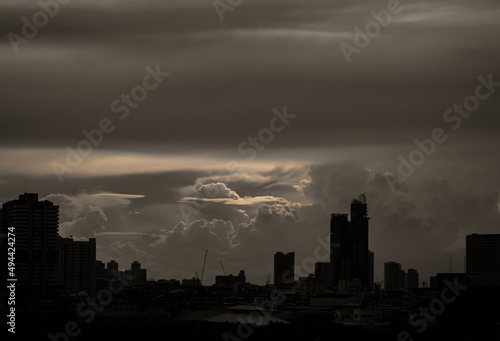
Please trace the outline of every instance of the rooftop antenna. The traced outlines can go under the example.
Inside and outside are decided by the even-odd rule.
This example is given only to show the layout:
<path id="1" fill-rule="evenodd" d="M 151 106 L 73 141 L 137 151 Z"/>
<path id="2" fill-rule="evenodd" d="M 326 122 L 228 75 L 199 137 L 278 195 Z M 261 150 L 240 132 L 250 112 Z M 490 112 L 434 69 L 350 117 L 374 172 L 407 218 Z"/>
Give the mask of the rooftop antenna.
<path id="1" fill-rule="evenodd" d="M 450 273 L 452 273 L 452 254 L 450 251 Z"/>

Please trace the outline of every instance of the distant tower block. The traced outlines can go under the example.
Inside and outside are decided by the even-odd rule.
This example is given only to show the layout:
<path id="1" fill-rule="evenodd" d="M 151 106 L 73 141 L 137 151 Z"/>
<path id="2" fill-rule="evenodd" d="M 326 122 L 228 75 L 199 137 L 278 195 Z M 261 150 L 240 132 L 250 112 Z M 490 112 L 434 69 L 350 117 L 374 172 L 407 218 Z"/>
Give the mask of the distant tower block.
<path id="1" fill-rule="evenodd" d="M 295 253 L 291 252 L 287 253 L 277 252 L 274 256 L 274 285 L 279 289 L 287 289 L 292 287 L 294 283 L 294 265 Z"/>
<path id="2" fill-rule="evenodd" d="M 372 265 L 373 254 L 370 254 L 368 242 L 369 226 L 369 218 L 367 214 L 367 207 L 365 194 L 361 194 L 358 198 L 351 201 L 350 222 L 346 213 L 335 213 L 331 215 L 330 232 L 330 238 L 331 246 L 330 259 L 332 282 L 333 286 L 337 286 L 340 280 L 352 281 L 356 279 L 361 281 L 361 287 L 369 287 L 373 286 L 373 280 Z"/>

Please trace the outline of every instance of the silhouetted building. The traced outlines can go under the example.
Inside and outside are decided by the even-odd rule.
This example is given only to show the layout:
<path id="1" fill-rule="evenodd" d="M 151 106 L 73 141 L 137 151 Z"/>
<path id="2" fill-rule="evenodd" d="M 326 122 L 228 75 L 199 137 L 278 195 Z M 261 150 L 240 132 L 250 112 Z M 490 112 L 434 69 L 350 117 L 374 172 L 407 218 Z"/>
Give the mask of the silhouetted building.
<path id="1" fill-rule="evenodd" d="M 201 286 L 201 282 L 199 278 L 196 278 L 194 277 L 190 279 L 183 279 L 182 282 L 182 286 L 191 287 Z"/>
<path id="2" fill-rule="evenodd" d="M 234 285 L 237 283 L 245 283 L 246 281 L 245 271 L 241 269 L 238 275 L 239 276 L 234 276 L 231 274 L 224 276 L 220 275 L 216 276 L 215 280 L 215 284 L 218 286 L 227 286 L 229 287 Z"/>
<path id="3" fill-rule="evenodd" d="M 7 253 L 9 245 L 7 244 L 9 232 L 15 235 L 15 271 L 17 298 L 16 305 L 27 304 L 31 307 L 42 299 L 49 299 L 54 297 L 57 287 L 58 257 L 58 219 L 59 207 L 48 201 L 38 201 L 38 193 L 25 193 L 17 199 L 3 204 L 0 210 L 0 223 L 1 270 L 2 278 L 7 278 Z"/>
<path id="4" fill-rule="evenodd" d="M 402 288 L 406 288 L 406 282 L 407 276 L 406 272 L 402 269 L 401 271 L 400 278 L 400 287 Z"/>
<path id="5" fill-rule="evenodd" d="M 402 273 L 401 264 L 394 262 L 387 262 L 385 263 L 384 264 L 384 288 L 387 289 L 397 289 L 402 288 L 402 282 L 401 277 Z"/>
<path id="6" fill-rule="evenodd" d="M 418 289 L 419 287 L 419 275 L 416 269 L 408 269 L 407 276 L 407 288 L 410 289 Z"/>
<path id="7" fill-rule="evenodd" d="M 429 281 L 429 287 L 432 288 L 437 289 L 438 284 L 437 277 L 438 276 L 430 276 Z"/>
<path id="8" fill-rule="evenodd" d="M 133 261 L 135 262 L 131 263 L 131 268 L 130 273 L 125 274 L 133 277 L 132 282 L 133 284 L 137 285 L 141 285 L 147 282 L 147 270 L 145 269 L 141 269 L 141 264 L 137 261 Z"/>
<path id="9" fill-rule="evenodd" d="M 455 273 L 437 273 L 437 286 L 438 298 L 442 301 L 441 306 L 436 305 L 433 307 L 438 313 L 432 312 L 436 315 L 439 327 L 451 330 L 455 330 L 461 326 L 466 326 L 468 330 L 475 329 L 481 331 L 485 330 L 500 323 L 500 279 L 500 275 L 482 274 L 477 273 L 473 274 Z"/>
<path id="10" fill-rule="evenodd" d="M 112 278 L 113 276 L 113 272 L 117 274 L 119 271 L 119 264 L 114 260 L 112 260 L 107 263 L 106 272 L 107 278 Z"/>
<path id="11" fill-rule="evenodd" d="M 91 238 L 87 241 L 75 241 L 70 238 L 65 238 L 59 237 L 59 263 L 58 282 L 65 289 L 71 293 L 77 294 L 83 291 L 90 295 L 95 294 L 95 288 L 96 250 L 96 242 L 95 238 Z"/>
<path id="12" fill-rule="evenodd" d="M 371 266 L 370 257 L 368 246 L 368 241 L 369 229 L 368 231 L 369 219 L 367 211 L 366 197 L 362 193 L 358 198 L 351 201 L 351 221 L 348 220 L 348 214 L 332 214 L 330 225 L 330 240 L 331 244 L 330 255 L 330 261 L 332 269 L 332 281 L 334 286 L 338 285 L 339 280 L 352 281 L 359 278 L 362 287 L 368 287 L 373 285 L 373 279 L 370 279 Z"/>
<path id="13" fill-rule="evenodd" d="M 368 277 L 368 286 L 369 288 L 373 288 L 374 286 L 374 252 L 373 252 L 369 250 L 368 253 L 369 260 Z"/>
<path id="14" fill-rule="evenodd" d="M 350 281 L 344 279 L 340 279 L 338 283 L 338 292 L 341 293 L 348 293 L 354 290 L 357 291 L 362 287 L 360 278 L 356 278 Z"/>
<path id="15" fill-rule="evenodd" d="M 274 256 L 274 284 L 278 289 L 282 289 L 291 288 L 294 283 L 294 252 L 290 252 L 285 254 L 281 252 L 277 252 Z"/>
<path id="16" fill-rule="evenodd" d="M 106 277 L 106 270 L 105 263 L 99 260 L 96 260 L 95 265 L 95 275 L 96 279 L 105 279 Z"/>
<path id="17" fill-rule="evenodd" d="M 321 279 L 323 280 L 326 287 L 330 287 L 332 286 L 331 277 L 331 266 L 329 262 L 318 262 L 316 263 L 315 264 L 315 276 L 313 276 L 317 279 Z"/>
<path id="18" fill-rule="evenodd" d="M 466 236 L 466 273 L 500 274 L 500 234 L 472 234 Z"/>
<path id="19" fill-rule="evenodd" d="M 299 277 L 299 291 L 304 295 L 312 295 L 317 293 L 315 292 L 321 291 L 326 289 L 326 280 L 322 277 L 317 278 L 315 275 L 310 274 L 306 277 Z"/>

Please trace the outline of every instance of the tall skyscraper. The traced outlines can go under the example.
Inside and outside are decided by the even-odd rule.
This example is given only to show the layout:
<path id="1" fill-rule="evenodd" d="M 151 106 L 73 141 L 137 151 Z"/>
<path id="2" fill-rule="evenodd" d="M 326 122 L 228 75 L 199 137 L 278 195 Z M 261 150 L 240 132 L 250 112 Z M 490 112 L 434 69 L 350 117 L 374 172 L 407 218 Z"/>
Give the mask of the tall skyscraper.
<path id="1" fill-rule="evenodd" d="M 466 273 L 500 274 L 500 234 L 472 234 L 466 236 Z"/>
<path id="2" fill-rule="evenodd" d="M 402 288 L 402 284 L 403 282 L 401 278 L 402 274 L 401 264 L 394 262 L 385 262 L 384 265 L 384 289 L 397 289 Z"/>
<path id="3" fill-rule="evenodd" d="M 274 256 L 274 285 L 279 289 L 286 289 L 292 287 L 294 284 L 294 258 L 295 252 L 290 252 L 285 254 L 281 252 L 277 252 Z"/>
<path id="4" fill-rule="evenodd" d="M 351 281 L 355 279 L 360 279 L 362 287 L 368 287 L 373 284 L 373 280 L 370 280 L 370 256 L 368 247 L 369 221 L 365 194 L 361 194 L 358 198 L 351 201 L 350 222 L 348 219 L 348 214 L 332 214 L 330 225 L 330 241 L 331 245 L 330 256 L 330 262 L 332 269 L 332 280 L 333 286 L 337 286 L 339 280 Z"/>
<path id="5" fill-rule="evenodd" d="M 70 238 L 63 238 L 59 237 L 59 282 L 65 290 L 75 294 L 84 291 L 91 295 L 95 294 L 95 289 L 96 251 L 96 242 L 95 238 L 91 238 L 87 241 L 75 241 Z"/>
<path id="6" fill-rule="evenodd" d="M 419 275 L 416 269 L 408 269 L 407 276 L 407 288 L 410 289 L 418 289 L 419 287 Z"/>
<path id="7" fill-rule="evenodd" d="M 8 247 L 7 238 L 8 228 L 12 226 L 15 237 L 15 271 L 18 304 L 27 304 L 31 309 L 40 300 L 53 298 L 57 289 L 58 257 L 58 219 L 59 207 L 48 201 L 38 201 L 38 193 L 26 193 L 19 196 L 18 200 L 13 200 L 3 204 L 0 210 L 0 245 L 2 261 L 1 273 L 3 278 L 7 278 L 6 272 L 7 268 L 6 264 Z"/>

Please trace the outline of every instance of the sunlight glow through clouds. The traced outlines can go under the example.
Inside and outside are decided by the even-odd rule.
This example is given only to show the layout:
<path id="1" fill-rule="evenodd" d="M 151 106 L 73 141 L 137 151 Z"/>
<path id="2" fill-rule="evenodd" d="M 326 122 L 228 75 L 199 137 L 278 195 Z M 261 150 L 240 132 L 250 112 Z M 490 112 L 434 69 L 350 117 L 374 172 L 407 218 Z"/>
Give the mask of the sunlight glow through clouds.
<path id="1" fill-rule="evenodd" d="M 190 202 L 201 201 L 214 202 L 227 205 L 248 206 L 257 205 L 261 205 L 267 203 L 278 203 L 284 205 L 291 205 L 292 203 L 288 200 L 284 198 L 280 197 L 271 196 L 242 197 L 237 199 L 229 198 L 211 198 L 189 197 L 181 198 L 180 202 Z"/>
<path id="2" fill-rule="evenodd" d="M 132 153 L 103 151 L 95 150 L 71 173 L 65 174 L 65 177 L 78 176 L 92 176 L 158 172 L 185 169 L 194 169 L 207 171 L 225 169 L 226 165 L 231 159 L 219 157 L 190 154 L 180 155 Z M 10 149 L 0 149 L 0 160 L 9 160 L 9 163 L 0 164 L 0 174 L 11 174 L 15 173 L 45 175 L 54 174 L 51 164 L 54 160 L 63 163 L 65 160 L 61 156 L 65 155 L 65 151 L 54 149 L 24 149 L 20 148 Z M 240 162 L 241 169 L 248 170 L 270 170 L 274 167 L 275 161 L 253 161 L 249 163 L 244 160 Z M 297 161 L 285 161 L 279 165 L 285 167 L 296 167 Z"/>

